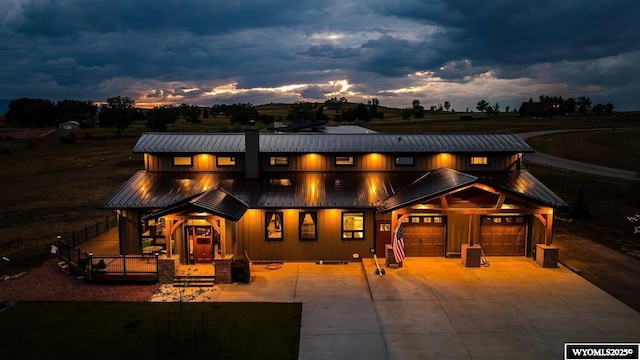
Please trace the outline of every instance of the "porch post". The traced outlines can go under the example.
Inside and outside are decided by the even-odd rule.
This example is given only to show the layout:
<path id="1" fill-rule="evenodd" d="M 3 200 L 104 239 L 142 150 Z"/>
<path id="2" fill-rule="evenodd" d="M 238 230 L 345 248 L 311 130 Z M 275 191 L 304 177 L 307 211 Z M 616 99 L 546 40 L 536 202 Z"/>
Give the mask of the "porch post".
<path id="1" fill-rule="evenodd" d="M 166 253 L 167 258 L 171 259 L 172 257 L 172 250 L 173 252 L 172 245 L 172 227 L 171 225 L 172 219 L 168 217 L 166 217 L 166 221 L 169 226 L 165 226 L 165 230 L 168 229 L 170 230 L 166 232 L 166 243 L 167 255 Z"/>

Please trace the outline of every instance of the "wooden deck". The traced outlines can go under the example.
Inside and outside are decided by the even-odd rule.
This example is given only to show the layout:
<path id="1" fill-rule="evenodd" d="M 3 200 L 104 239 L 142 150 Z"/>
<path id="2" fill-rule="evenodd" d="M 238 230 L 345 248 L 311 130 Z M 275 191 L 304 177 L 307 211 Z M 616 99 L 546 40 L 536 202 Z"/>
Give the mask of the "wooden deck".
<path id="1" fill-rule="evenodd" d="M 76 248 L 83 252 L 89 253 L 93 253 L 95 255 L 120 255 L 119 247 L 118 228 L 116 227 L 91 239 L 88 241 L 77 246 Z"/>

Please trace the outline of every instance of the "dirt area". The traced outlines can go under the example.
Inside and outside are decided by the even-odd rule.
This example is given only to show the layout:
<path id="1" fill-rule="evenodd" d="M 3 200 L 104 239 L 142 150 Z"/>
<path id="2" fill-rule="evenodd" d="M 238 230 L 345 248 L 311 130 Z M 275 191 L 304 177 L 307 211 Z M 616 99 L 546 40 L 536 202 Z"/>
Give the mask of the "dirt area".
<path id="1" fill-rule="evenodd" d="M 14 130 L 0 129 L 0 138 L 11 139 L 21 139 L 38 138 L 42 138 L 56 131 L 54 130 Z"/>
<path id="2" fill-rule="evenodd" d="M 64 274 L 57 265 L 58 259 L 49 259 L 41 266 L 33 269 L 14 279 L 4 280 L 0 277 L 0 303 L 8 301 L 121 301 L 144 302 L 149 301 L 155 292 L 160 288 L 160 284 L 95 284 L 79 280 L 77 274 Z"/>

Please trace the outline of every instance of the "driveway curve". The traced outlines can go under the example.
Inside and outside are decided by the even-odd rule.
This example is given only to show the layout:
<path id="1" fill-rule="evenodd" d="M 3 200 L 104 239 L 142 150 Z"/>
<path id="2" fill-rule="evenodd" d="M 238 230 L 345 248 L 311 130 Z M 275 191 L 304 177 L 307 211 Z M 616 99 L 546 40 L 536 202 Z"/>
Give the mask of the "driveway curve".
<path id="1" fill-rule="evenodd" d="M 617 169 L 575 161 L 543 153 L 537 152 L 524 154 L 524 160 L 529 163 L 537 165 L 544 166 L 575 172 L 583 173 L 597 176 L 615 178 L 625 180 L 636 180 L 636 174 L 632 171 Z M 595 131 L 604 131 L 613 129 L 611 128 L 598 128 L 596 129 L 574 129 L 537 131 L 517 134 L 521 139 L 525 140 L 532 137 L 557 133 L 572 132 Z"/>

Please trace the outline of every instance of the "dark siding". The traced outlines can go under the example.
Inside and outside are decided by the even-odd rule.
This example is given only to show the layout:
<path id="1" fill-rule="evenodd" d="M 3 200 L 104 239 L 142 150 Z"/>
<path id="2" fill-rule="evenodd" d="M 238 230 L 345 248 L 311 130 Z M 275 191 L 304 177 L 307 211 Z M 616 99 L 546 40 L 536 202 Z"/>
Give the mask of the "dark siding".
<path id="1" fill-rule="evenodd" d="M 119 223 L 120 248 L 121 254 L 141 254 L 139 227 L 140 219 L 138 211 L 134 210 L 123 210 L 120 212 Z"/>
<path id="2" fill-rule="evenodd" d="M 264 210 L 248 210 L 238 224 L 238 249 L 242 249 L 245 244 L 251 260 L 285 260 L 289 261 L 296 260 L 305 261 L 314 260 L 330 260 L 353 261 L 352 254 L 356 253 L 363 257 L 372 256 L 368 249 L 373 248 L 374 240 L 374 211 L 365 211 L 365 240 L 341 240 L 341 218 L 343 210 L 339 209 L 317 209 L 317 231 L 318 239 L 314 241 L 299 241 L 298 217 L 300 210 L 276 210 L 282 211 L 284 216 L 284 241 L 266 241 L 264 231 Z"/>

